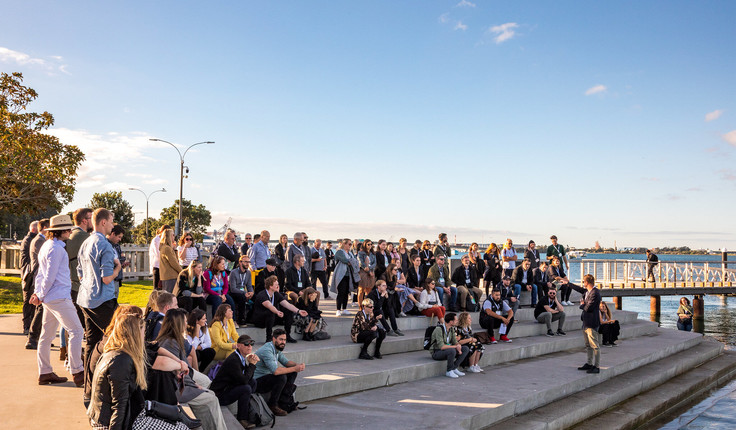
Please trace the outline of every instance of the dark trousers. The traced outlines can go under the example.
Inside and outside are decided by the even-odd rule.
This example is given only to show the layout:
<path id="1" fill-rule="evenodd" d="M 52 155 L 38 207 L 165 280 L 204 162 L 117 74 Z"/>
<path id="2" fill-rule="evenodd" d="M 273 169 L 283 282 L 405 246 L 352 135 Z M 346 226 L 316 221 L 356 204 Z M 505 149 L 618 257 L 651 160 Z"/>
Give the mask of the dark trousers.
<path id="1" fill-rule="evenodd" d="M 212 348 L 205 348 L 200 350 L 196 350 L 196 354 L 198 363 L 199 371 L 203 373 L 204 371 L 214 358 L 217 352 Z"/>
<path id="2" fill-rule="evenodd" d="M 656 279 L 654 273 L 655 264 L 648 264 L 647 271 L 647 281 L 651 280 L 653 283 Z"/>
<path id="3" fill-rule="evenodd" d="M 235 305 L 233 311 L 234 309 L 234 319 L 240 324 L 244 324 L 246 317 L 246 301 L 245 294 L 231 290 L 228 294 L 233 300 Z"/>
<path id="4" fill-rule="evenodd" d="M 256 380 L 257 385 L 256 392 L 261 394 L 270 393 L 268 402 L 269 406 L 277 406 L 279 398 L 284 387 L 288 384 L 293 384 L 297 377 L 297 372 L 292 372 L 292 373 L 277 375 L 270 374 L 262 376 Z"/>
<path id="5" fill-rule="evenodd" d="M 491 324 L 487 329 L 488 334 L 492 337 L 496 337 L 494 335 L 494 330 L 500 328 L 501 323 L 503 322 L 499 319 L 495 318 L 491 318 Z M 510 332 L 510 330 L 513 325 L 513 318 L 512 318 L 507 326 L 507 328 L 506 333 L 507 337 Z"/>
<path id="6" fill-rule="evenodd" d="M 280 266 L 277 266 L 275 271 L 280 286 L 285 286 L 285 273 L 284 269 Z"/>
<path id="7" fill-rule="evenodd" d="M 161 290 L 160 281 L 160 272 L 159 268 L 153 268 L 153 288 L 157 290 Z"/>
<path id="8" fill-rule="evenodd" d="M 222 298 L 218 295 L 208 295 L 206 299 L 206 303 L 212 305 L 212 312 L 211 319 L 214 319 L 214 315 L 218 307 L 222 304 Z M 226 303 L 229 304 L 235 313 L 235 304 L 233 298 L 228 294 L 226 294 Z"/>
<path id="9" fill-rule="evenodd" d="M 381 311 L 382 313 L 382 317 L 380 321 L 382 325 L 386 331 L 390 331 L 392 328 L 395 332 L 398 329 L 396 320 L 395 305 L 395 301 L 397 301 L 397 294 L 389 294 L 388 299 L 384 301 Z M 390 328 L 386 317 L 388 317 L 391 324 Z"/>
<path id="10" fill-rule="evenodd" d="M 357 342 L 363 344 L 361 349 L 361 353 L 367 353 L 367 349 L 371 342 L 376 341 L 374 355 L 380 354 L 380 348 L 382 343 L 386 336 L 386 332 L 382 330 L 378 329 L 374 331 L 372 330 L 365 330 L 358 333 L 357 338 Z"/>
<path id="11" fill-rule="evenodd" d="M 338 284 L 337 288 L 338 294 L 337 292 L 336 306 L 337 310 L 343 310 L 347 309 L 348 300 L 350 283 L 349 274 L 348 272 Z"/>
<path id="12" fill-rule="evenodd" d="M 600 324 L 599 331 L 602 336 L 602 342 L 604 345 L 612 343 L 618 340 L 618 338 L 620 331 L 620 327 L 619 323 L 616 319 L 613 323 L 607 324 Z"/>
<path id="13" fill-rule="evenodd" d="M 22 319 L 23 323 L 23 331 L 29 331 L 36 311 L 36 306 L 29 303 L 30 299 L 34 292 L 34 282 L 30 278 L 30 274 L 25 276 L 29 279 L 24 280 L 22 289 L 23 293 L 23 305 L 22 309 L 23 317 Z"/>
<path id="14" fill-rule="evenodd" d="M 446 369 L 448 372 L 457 368 L 465 359 L 469 353 L 469 348 L 463 345 L 461 348 L 461 354 L 458 354 L 456 348 L 450 348 L 442 350 L 436 350 L 432 352 L 432 358 L 438 361 L 447 360 L 447 365 Z"/>
<path id="15" fill-rule="evenodd" d="M 561 284 L 559 288 L 560 293 L 559 297 L 560 301 L 569 301 L 570 296 L 572 291 L 571 284 Z"/>
<path id="16" fill-rule="evenodd" d="M 537 287 L 538 301 L 544 300 L 542 299 L 546 296 L 547 296 L 549 288 L 548 287 L 546 282 L 542 283 L 536 283 Z"/>
<path id="17" fill-rule="evenodd" d="M 205 312 L 207 311 L 207 304 L 204 297 L 195 297 L 179 296 L 177 298 L 178 306 L 183 309 L 187 310 L 187 312 L 191 312 L 195 308 L 199 308 Z"/>
<path id="18" fill-rule="evenodd" d="M 325 271 L 321 271 L 313 270 L 310 274 L 310 279 L 312 287 L 316 289 L 316 280 L 319 279 L 323 289 L 323 297 L 329 297 L 328 283 L 327 279 L 328 279 L 327 275 Z"/>
<path id="19" fill-rule="evenodd" d="M 117 299 L 112 299 L 102 303 L 99 307 L 93 308 L 82 308 L 84 316 L 85 336 L 86 342 L 84 352 L 84 375 L 85 387 L 91 383 L 92 376 L 89 368 L 90 360 L 94 347 L 102 338 L 105 330 L 112 319 L 115 310 L 118 306 Z"/>
<path id="20" fill-rule="evenodd" d="M 266 336 L 267 342 L 272 340 L 272 331 L 273 327 L 276 323 L 276 314 L 269 312 L 258 315 L 254 315 L 253 319 L 253 323 L 257 328 L 266 328 Z M 287 309 L 280 309 L 284 315 L 282 319 L 283 320 L 284 330 L 286 331 L 287 337 L 290 337 L 291 328 L 293 321 L 294 314 Z"/>
<path id="21" fill-rule="evenodd" d="M 43 305 L 39 304 L 38 306 L 34 306 L 34 312 L 33 317 L 30 328 L 29 333 L 28 339 L 34 342 L 38 342 L 41 333 L 43 318 Z"/>
<path id="22" fill-rule="evenodd" d="M 71 298 L 77 311 L 77 314 L 81 323 L 84 329 L 85 325 L 84 314 L 83 315 L 82 308 L 75 302 L 77 302 L 78 294 L 78 290 L 71 289 Z"/>
<path id="23" fill-rule="evenodd" d="M 256 389 L 256 383 L 254 379 L 250 379 L 246 385 L 241 385 L 221 393 L 216 393 L 220 406 L 226 406 L 237 401 L 238 403 L 237 414 L 236 418 L 239 420 L 248 420 L 249 404 L 251 395 Z"/>

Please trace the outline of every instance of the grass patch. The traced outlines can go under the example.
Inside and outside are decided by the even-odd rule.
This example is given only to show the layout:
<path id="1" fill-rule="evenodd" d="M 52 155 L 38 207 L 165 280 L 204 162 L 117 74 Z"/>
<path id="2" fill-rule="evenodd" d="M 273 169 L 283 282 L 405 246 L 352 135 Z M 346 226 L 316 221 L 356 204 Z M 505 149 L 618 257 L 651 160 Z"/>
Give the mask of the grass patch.
<path id="1" fill-rule="evenodd" d="M 0 277 L 0 314 L 21 313 L 23 304 L 22 287 L 20 278 L 9 276 L 7 277 Z M 152 287 L 152 283 L 149 279 L 142 281 L 124 281 L 120 290 L 118 300 L 122 304 L 130 304 L 138 306 L 145 309 Z"/>

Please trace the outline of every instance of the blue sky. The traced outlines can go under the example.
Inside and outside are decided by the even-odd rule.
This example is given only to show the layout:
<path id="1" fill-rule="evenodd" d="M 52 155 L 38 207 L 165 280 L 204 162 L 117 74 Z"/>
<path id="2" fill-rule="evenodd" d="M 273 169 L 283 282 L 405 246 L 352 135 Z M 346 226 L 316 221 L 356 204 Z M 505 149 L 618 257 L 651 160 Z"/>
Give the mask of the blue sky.
<path id="1" fill-rule="evenodd" d="M 566 245 L 641 246 L 682 246 L 735 249 L 734 220 L 736 180 L 736 82 L 735 78 L 736 3 L 728 1 L 514 2 L 452 1 L 127 2 L 123 3 L 27 1 L 4 5 L 0 23 L 0 71 L 23 71 L 26 84 L 40 92 L 33 109 L 51 111 L 57 120 L 52 132 L 66 143 L 80 145 L 87 155 L 72 208 L 85 204 L 94 192 L 120 189 L 138 212 L 146 211 L 143 196 L 127 188 L 168 189 L 150 199 L 154 215 L 178 197 L 178 157 L 172 147 L 147 141 L 153 136 L 183 145 L 211 139 L 217 144 L 195 148 L 185 158 L 191 171 L 184 187 L 185 198 L 204 204 L 213 212 L 213 226 L 220 227 L 230 216 L 237 231 L 309 232 L 311 237 L 434 238 L 441 230 L 460 241 L 546 241 L 553 232 Z"/>

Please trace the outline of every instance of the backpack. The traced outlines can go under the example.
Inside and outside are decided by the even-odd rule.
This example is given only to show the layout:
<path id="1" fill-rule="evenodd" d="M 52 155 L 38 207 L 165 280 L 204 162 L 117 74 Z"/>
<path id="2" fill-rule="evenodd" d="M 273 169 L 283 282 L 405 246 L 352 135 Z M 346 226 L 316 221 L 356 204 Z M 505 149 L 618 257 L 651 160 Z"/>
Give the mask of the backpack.
<path id="1" fill-rule="evenodd" d="M 248 421 L 258 427 L 270 424 L 270 427 L 273 428 L 275 424 L 275 417 L 267 403 L 260 393 L 252 393 L 249 402 Z"/>
<path id="2" fill-rule="evenodd" d="M 164 316 L 157 312 L 151 311 L 148 316 L 145 320 L 145 330 L 144 335 L 145 341 L 150 342 L 154 341 L 153 334 L 155 329 L 159 322 L 163 320 Z"/>
<path id="3" fill-rule="evenodd" d="M 475 299 L 474 295 L 471 291 L 467 296 L 466 301 L 466 305 L 465 307 L 467 312 L 477 312 L 480 308 L 480 307 L 478 303 Z"/>
<path id="4" fill-rule="evenodd" d="M 288 413 L 292 412 L 298 409 L 305 409 L 307 406 L 299 407 L 299 402 L 296 402 L 294 398 L 294 394 L 297 387 L 295 384 L 291 383 L 284 386 L 284 387 L 278 400 L 278 406 L 282 409 Z"/>
<path id="5" fill-rule="evenodd" d="M 493 317 L 490 317 L 481 307 L 479 315 L 479 324 L 482 328 L 487 329 L 488 329 L 490 325 L 490 319 Z M 487 298 L 486 301 L 490 301 Z"/>
<path id="6" fill-rule="evenodd" d="M 424 341 L 423 344 L 423 349 L 425 350 L 429 350 L 431 346 L 431 338 L 436 326 L 430 326 L 425 329 Z"/>

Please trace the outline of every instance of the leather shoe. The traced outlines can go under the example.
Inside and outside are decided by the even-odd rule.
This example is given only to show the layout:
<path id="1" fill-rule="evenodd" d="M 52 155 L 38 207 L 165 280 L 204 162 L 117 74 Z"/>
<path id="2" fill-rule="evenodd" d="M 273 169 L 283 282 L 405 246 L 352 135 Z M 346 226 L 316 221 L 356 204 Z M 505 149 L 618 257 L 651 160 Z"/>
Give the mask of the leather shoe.
<path id="1" fill-rule="evenodd" d="M 51 373 L 43 374 L 39 376 L 38 383 L 40 385 L 54 384 L 67 382 L 68 378 L 64 377 L 60 377 L 52 372 Z"/>
<path id="2" fill-rule="evenodd" d="M 373 360 L 373 357 L 366 352 L 361 352 L 359 356 L 359 359 L 369 360 Z"/>
<path id="3" fill-rule="evenodd" d="M 382 359 L 382 354 L 380 352 L 376 352 L 378 353 L 375 353 L 373 357 L 376 359 Z"/>
<path id="4" fill-rule="evenodd" d="M 253 424 L 246 420 L 239 420 L 240 425 L 245 429 L 250 429 L 255 428 L 255 424 Z"/>
<path id="5" fill-rule="evenodd" d="M 36 350 L 37 348 L 37 342 L 29 339 L 25 345 L 25 349 L 32 350 Z"/>
<path id="6" fill-rule="evenodd" d="M 187 413 L 183 409 L 181 405 L 178 405 L 178 421 L 183 423 L 183 424 L 190 429 L 193 429 L 201 427 L 201 420 L 194 418 L 189 417 Z M 244 420 L 240 422 L 242 426 L 244 422 L 248 422 Z M 251 426 L 246 428 L 252 428 Z"/>
<path id="7" fill-rule="evenodd" d="M 289 414 L 288 413 L 276 405 L 272 406 L 269 406 L 271 410 L 274 414 L 276 416 L 286 416 Z"/>
<path id="8" fill-rule="evenodd" d="M 73 374 L 73 380 L 76 386 L 81 388 L 84 384 L 84 373 L 85 372 L 81 371 L 80 372 Z"/>
<path id="9" fill-rule="evenodd" d="M 578 370 L 585 371 L 586 371 L 594 367 L 594 366 L 591 365 L 587 363 L 582 366 L 578 368 Z"/>
<path id="10" fill-rule="evenodd" d="M 297 340 L 292 338 L 291 336 L 287 336 L 287 340 L 286 338 L 287 343 L 297 343 Z"/>
<path id="11" fill-rule="evenodd" d="M 587 370 L 587 373 L 592 374 L 596 374 L 600 373 L 600 369 L 598 367 L 592 366 L 591 368 Z"/>

